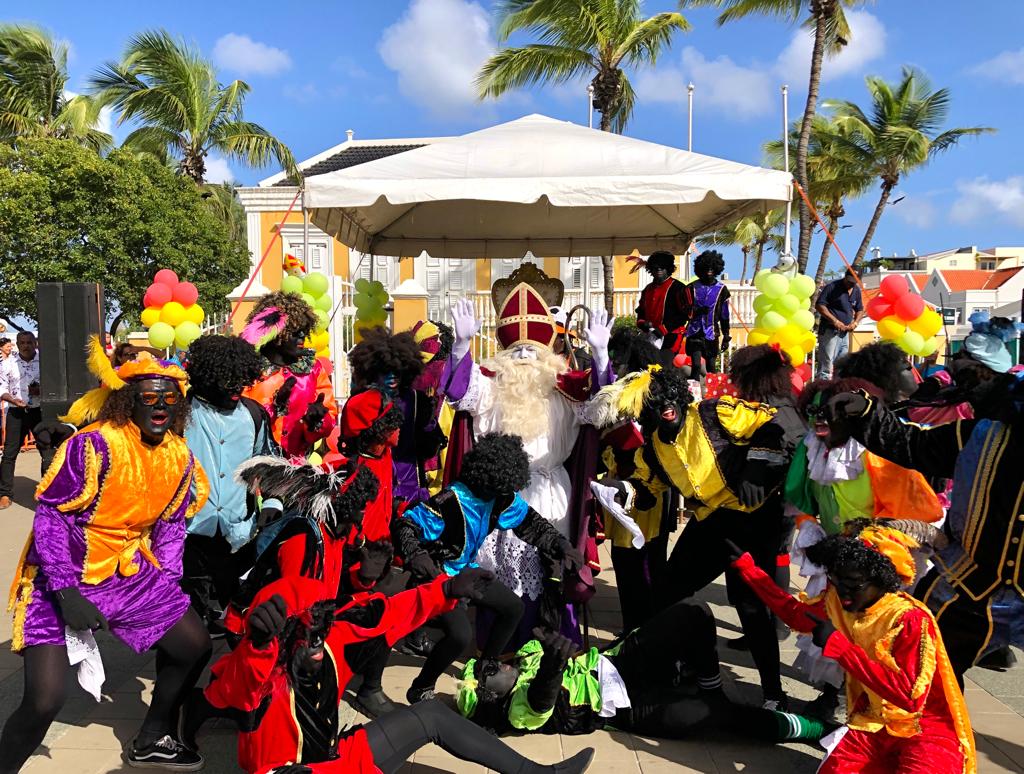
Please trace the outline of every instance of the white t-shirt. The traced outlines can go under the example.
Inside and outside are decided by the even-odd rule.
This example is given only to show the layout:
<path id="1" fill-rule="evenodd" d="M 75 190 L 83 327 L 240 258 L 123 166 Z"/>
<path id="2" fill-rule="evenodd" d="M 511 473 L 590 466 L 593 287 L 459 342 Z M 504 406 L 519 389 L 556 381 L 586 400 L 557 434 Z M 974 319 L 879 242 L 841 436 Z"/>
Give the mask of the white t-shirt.
<path id="1" fill-rule="evenodd" d="M 14 398 L 26 401 L 30 409 L 40 406 L 39 396 L 30 396 L 29 386 L 33 383 L 38 384 L 40 379 L 39 356 L 37 352 L 31 361 L 24 361 L 19 353 L 14 352 L 0 364 L 0 395 L 9 394 Z"/>

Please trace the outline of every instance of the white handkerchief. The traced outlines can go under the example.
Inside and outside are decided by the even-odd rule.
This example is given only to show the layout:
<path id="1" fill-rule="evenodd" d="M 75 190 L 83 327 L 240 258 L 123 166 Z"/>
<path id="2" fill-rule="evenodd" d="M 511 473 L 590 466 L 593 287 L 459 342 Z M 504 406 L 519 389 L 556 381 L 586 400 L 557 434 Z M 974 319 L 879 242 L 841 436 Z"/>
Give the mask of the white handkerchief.
<path id="1" fill-rule="evenodd" d="M 101 701 L 101 689 L 105 678 L 105 674 L 100 652 L 92 631 L 76 631 L 66 626 L 65 631 L 66 644 L 69 661 L 72 666 L 78 665 L 77 675 L 80 685 L 95 698 L 97 702 Z"/>
<path id="2" fill-rule="evenodd" d="M 633 518 L 628 515 L 626 510 L 615 499 L 617 490 L 612 487 L 603 485 L 596 481 L 592 481 L 590 486 L 594 495 L 606 512 L 613 516 L 632 536 L 631 542 L 634 548 L 640 549 L 645 543 L 644 535 Z"/>

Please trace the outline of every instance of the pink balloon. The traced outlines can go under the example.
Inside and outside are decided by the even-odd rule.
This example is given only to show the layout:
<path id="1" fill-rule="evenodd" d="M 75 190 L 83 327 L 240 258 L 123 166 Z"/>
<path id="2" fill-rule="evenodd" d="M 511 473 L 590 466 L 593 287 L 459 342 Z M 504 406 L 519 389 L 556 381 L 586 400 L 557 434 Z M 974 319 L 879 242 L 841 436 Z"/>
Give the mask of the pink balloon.
<path id="1" fill-rule="evenodd" d="M 198 291 L 194 284 L 187 282 L 180 282 L 175 287 L 172 294 L 173 300 L 178 302 L 187 307 L 195 303 L 198 298 Z"/>
<path id="2" fill-rule="evenodd" d="M 896 314 L 900 319 L 908 321 L 917 319 L 923 312 L 925 308 L 925 301 L 921 296 L 914 293 L 907 293 L 894 302 L 893 308 Z"/>
<path id="3" fill-rule="evenodd" d="M 805 385 L 805 381 L 801 374 L 797 370 L 793 370 L 790 374 L 791 387 L 795 395 L 799 395 Z"/>
<path id="4" fill-rule="evenodd" d="M 895 301 L 910 292 L 906 278 L 901 275 L 889 275 L 882 280 L 880 286 L 881 295 L 891 302 Z"/>
<path id="5" fill-rule="evenodd" d="M 880 320 L 894 313 L 892 302 L 880 295 L 871 299 L 866 306 L 866 311 L 869 317 L 876 321 Z"/>
<path id="6" fill-rule="evenodd" d="M 144 299 L 144 307 L 161 307 L 168 302 L 172 300 L 172 288 L 168 285 L 154 282 L 147 290 Z"/>
<path id="7" fill-rule="evenodd" d="M 154 284 L 161 284 L 166 285 L 172 288 L 178 284 L 179 280 L 175 272 L 169 269 L 161 269 L 156 274 L 154 278 Z"/>

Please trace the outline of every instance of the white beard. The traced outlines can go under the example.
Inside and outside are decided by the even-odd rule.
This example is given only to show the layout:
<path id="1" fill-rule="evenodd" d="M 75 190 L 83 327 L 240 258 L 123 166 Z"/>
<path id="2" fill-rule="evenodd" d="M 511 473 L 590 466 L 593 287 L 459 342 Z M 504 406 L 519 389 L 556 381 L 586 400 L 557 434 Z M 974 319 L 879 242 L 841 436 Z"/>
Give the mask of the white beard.
<path id="1" fill-rule="evenodd" d="M 500 410 L 500 428 L 502 432 L 519 436 L 527 443 L 551 432 L 550 404 L 553 399 L 558 376 L 568 370 L 566 361 L 549 350 L 537 348 L 536 359 L 516 357 L 512 351 L 504 350 L 483 366 L 493 371 L 497 405 Z"/>

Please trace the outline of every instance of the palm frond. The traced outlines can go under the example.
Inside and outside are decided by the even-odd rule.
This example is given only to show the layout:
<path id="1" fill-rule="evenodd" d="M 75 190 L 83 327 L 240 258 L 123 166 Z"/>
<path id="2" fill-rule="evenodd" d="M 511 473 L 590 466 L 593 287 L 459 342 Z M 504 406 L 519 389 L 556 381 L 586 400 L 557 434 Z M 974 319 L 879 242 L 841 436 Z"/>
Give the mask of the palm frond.
<path id="1" fill-rule="evenodd" d="M 613 52 L 611 65 L 615 66 L 624 61 L 628 64 L 655 64 L 662 51 L 670 46 L 672 37 L 675 32 L 685 32 L 690 30 L 690 24 L 681 14 L 667 12 L 658 14 L 634 25 L 625 35 Z"/>
<path id="2" fill-rule="evenodd" d="M 626 126 L 632 116 L 636 100 L 636 94 L 628 77 L 623 73 L 620 79 L 620 89 L 619 98 L 617 102 L 611 119 L 612 131 L 618 133 L 624 132 Z"/>
<path id="3" fill-rule="evenodd" d="M 475 81 L 479 98 L 498 97 L 511 90 L 535 84 L 556 83 L 566 82 L 583 74 L 590 69 L 596 69 L 599 64 L 589 52 L 570 48 L 540 44 L 531 44 L 523 47 L 507 48 L 497 52 L 483 65 Z"/>
<path id="4" fill-rule="evenodd" d="M 266 166 L 273 158 L 286 170 L 293 170 L 296 162 L 289 148 L 258 124 L 245 121 L 230 121 L 219 125 L 218 136 L 211 138 L 211 147 L 217 148 L 228 156 L 243 161 L 251 166 L 258 167 Z"/>

